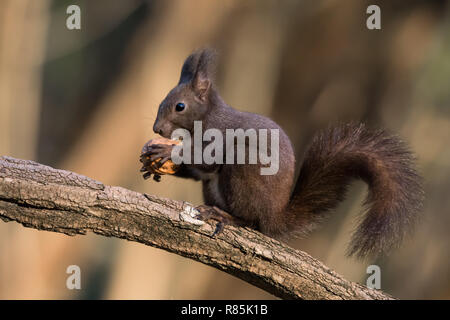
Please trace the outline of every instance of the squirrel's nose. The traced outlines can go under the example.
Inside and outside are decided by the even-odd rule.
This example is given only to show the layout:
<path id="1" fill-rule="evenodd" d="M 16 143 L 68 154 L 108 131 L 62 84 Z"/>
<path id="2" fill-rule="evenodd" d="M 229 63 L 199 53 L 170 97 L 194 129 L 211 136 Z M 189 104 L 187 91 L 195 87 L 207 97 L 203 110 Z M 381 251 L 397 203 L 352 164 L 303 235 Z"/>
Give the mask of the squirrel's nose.
<path id="1" fill-rule="evenodd" d="M 153 131 L 158 134 L 161 135 L 162 135 L 162 130 L 158 125 L 158 123 L 155 123 L 153 127 Z"/>

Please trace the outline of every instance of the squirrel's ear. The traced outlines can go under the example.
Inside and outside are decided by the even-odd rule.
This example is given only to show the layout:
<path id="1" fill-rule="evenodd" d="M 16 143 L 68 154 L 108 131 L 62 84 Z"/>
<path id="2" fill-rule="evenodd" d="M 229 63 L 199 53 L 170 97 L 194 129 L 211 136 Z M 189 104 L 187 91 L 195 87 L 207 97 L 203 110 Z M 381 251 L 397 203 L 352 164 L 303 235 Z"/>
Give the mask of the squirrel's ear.
<path id="1" fill-rule="evenodd" d="M 180 79 L 178 84 L 189 82 L 192 80 L 196 71 L 200 54 L 200 53 L 201 52 L 197 51 L 188 56 L 185 61 L 182 68 L 181 73 Z"/>
<path id="2" fill-rule="evenodd" d="M 198 57 L 198 62 L 194 73 L 191 82 L 191 86 L 194 91 L 201 100 L 205 99 L 213 83 L 214 79 L 215 68 L 216 52 L 211 49 L 204 49 L 199 52 Z"/>

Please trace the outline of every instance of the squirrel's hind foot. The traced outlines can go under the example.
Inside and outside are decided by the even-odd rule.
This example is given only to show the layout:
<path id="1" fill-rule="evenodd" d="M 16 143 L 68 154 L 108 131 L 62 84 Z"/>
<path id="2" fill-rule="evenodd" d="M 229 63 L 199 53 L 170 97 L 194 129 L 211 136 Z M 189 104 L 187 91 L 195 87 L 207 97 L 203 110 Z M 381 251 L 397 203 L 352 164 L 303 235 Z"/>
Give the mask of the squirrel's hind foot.
<path id="1" fill-rule="evenodd" d="M 215 230 L 211 236 L 214 237 L 219 234 L 224 230 L 225 225 L 240 226 L 244 226 L 247 224 L 239 218 L 235 217 L 221 209 L 215 206 L 200 205 L 195 208 L 199 213 L 195 218 L 206 222 L 210 222 L 212 220 L 217 222 Z"/>

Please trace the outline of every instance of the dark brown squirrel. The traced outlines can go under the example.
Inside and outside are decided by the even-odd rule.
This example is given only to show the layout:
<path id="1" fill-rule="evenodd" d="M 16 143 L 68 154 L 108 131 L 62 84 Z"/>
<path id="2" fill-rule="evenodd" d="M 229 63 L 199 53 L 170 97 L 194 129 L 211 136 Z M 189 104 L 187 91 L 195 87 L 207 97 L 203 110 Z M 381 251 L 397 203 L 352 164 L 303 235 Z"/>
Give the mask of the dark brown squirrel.
<path id="1" fill-rule="evenodd" d="M 193 134 L 194 121 L 202 121 L 203 129 L 216 128 L 223 132 L 227 129 L 279 129 L 279 171 L 274 175 L 260 175 L 260 165 L 242 164 L 182 164 L 174 176 L 202 181 L 205 206 L 200 206 L 199 218 L 219 220 L 216 232 L 220 232 L 225 223 L 251 227 L 275 238 L 283 238 L 288 235 L 308 233 L 334 208 L 344 199 L 347 187 L 353 178 L 360 178 L 368 184 L 369 189 L 361 222 L 353 236 L 347 254 L 362 257 L 384 253 L 397 246 L 405 235 L 411 230 L 421 209 L 423 194 L 420 177 L 414 167 L 414 157 L 404 142 L 382 130 L 370 130 L 362 124 L 345 124 L 330 128 L 317 134 L 306 151 L 297 182 L 294 187 L 295 159 L 290 140 L 283 130 L 271 119 L 257 114 L 237 111 L 223 101 L 214 84 L 215 64 L 215 51 L 211 49 L 202 49 L 191 54 L 184 63 L 178 85 L 172 89 L 160 105 L 153 131 L 168 139 L 176 128 L 184 128 Z M 146 155 L 141 171 L 146 171 L 150 161 L 161 158 L 160 164 L 170 159 L 173 145 L 157 145 L 148 148 Z M 148 178 L 151 173 L 147 172 L 143 177 Z"/>

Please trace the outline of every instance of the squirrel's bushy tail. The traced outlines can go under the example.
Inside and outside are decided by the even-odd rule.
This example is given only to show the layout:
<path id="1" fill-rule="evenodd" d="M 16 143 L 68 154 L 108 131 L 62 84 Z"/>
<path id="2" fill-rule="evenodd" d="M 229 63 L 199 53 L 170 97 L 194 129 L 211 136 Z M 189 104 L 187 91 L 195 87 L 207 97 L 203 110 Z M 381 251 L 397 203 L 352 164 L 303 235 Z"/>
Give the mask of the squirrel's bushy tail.
<path id="1" fill-rule="evenodd" d="M 301 232 L 310 229 L 331 209 L 335 208 L 344 197 L 348 185 L 353 178 L 363 179 L 369 185 L 369 192 L 364 204 L 366 209 L 362 216 L 357 229 L 353 235 L 348 254 L 360 257 L 385 252 L 399 244 L 407 232 L 412 228 L 418 214 L 421 210 L 423 195 L 421 180 L 414 167 L 414 157 L 405 144 L 398 137 L 390 135 L 381 130 L 375 131 L 368 130 L 363 124 L 347 124 L 328 129 L 316 135 L 307 151 L 287 212 L 291 226 L 301 225 Z"/>

